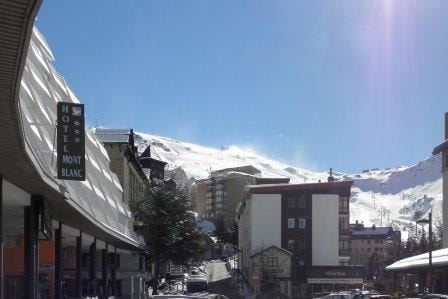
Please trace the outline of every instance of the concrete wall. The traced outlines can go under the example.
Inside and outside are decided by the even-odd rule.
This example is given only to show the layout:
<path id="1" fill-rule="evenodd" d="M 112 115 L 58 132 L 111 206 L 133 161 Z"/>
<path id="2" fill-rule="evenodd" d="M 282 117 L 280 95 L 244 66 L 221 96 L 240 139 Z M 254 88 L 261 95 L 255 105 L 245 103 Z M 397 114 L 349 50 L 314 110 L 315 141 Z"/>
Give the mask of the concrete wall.
<path id="1" fill-rule="evenodd" d="M 270 245 L 281 247 L 281 194 L 253 194 L 252 197 L 251 209 L 249 213 L 251 214 L 251 230 L 250 235 L 252 246 L 252 251 L 261 249 L 262 245 L 266 247 Z"/>
<path id="2" fill-rule="evenodd" d="M 339 196 L 336 194 L 312 194 L 312 246 L 313 250 L 312 257 L 312 266 L 335 266 L 339 265 L 339 249 L 338 245 L 339 241 Z"/>
<path id="3" fill-rule="evenodd" d="M 235 219 L 237 206 L 241 203 L 244 194 L 245 186 L 254 182 L 254 178 L 250 177 L 242 176 L 232 176 L 227 179 L 224 183 L 224 191 L 227 192 L 226 199 L 226 213 L 224 219 L 226 227 L 231 227 Z"/>

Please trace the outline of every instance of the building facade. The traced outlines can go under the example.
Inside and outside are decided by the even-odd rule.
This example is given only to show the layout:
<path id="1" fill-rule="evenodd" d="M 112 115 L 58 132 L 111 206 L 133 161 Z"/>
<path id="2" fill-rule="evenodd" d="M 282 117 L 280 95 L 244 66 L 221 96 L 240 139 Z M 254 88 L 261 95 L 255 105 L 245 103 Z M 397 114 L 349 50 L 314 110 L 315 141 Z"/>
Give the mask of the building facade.
<path id="1" fill-rule="evenodd" d="M 228 168 L 212 172 L 209 178 L 196 181 L 193 193 L 195 197 L 194 201 L 197 213 L 200 218 L 210 219 L 216 222 L 219 219 L 223 219 L 226 227 L 230 227 L 235 220 L 237 208 L 243 197 L 246 185 L 273 183 L 288 183 L 290 178 L 260 178 L 260 171 L 252 166 L 241 166 L 243 167 Z"/>
<path id="2" fill-rule="evenodd" d="M 114 261 L 127 254 L 131 257 L 139 257 L 145 246 L 133 230 L 132 216 L 127 204 L 122 200 L 123 188 L 117 176 L 110 170 L 108 153 L 89 129 L 85 128 L 85 181 L 59 179 L 56 165 L 57 157 L 55 139 L 57 108 L 58 102 L 81 103 L 53 65 L 54 57 L 44 37 L 32 26 L 42 1 L 26 0 L 19 3 L 12 1 L 1 2 L 0 19 L 9 21 L 0 23 L 0 40 L 9 42 L 0 42 L 0 59 L 3 65 L 0 80 L 0 176 L 0 203 L 2 219 L 0 223 L 1 268 L 0 289 L 2 298 L 52 298 L 98 296 L 103 297 L 117 295 L 120 279 Z M 122 293 L 122 298 L 143 297 L 137 292 Z M 82 257 L 87 254 L 89 262 L 83 268 Z M 133 271 L 140 273 L 139 268 L 129 264 Z"/>
<path id="3" fill-rule="evenodd" d="M 277 285 L 280 292 L 288 296 L 291 296 L 291 278 L 292 253 L 280 247 L 273 245 L 261 249 L 249 257 L 248 263 L 253 266 L 252 277 L 252 286 L 256 292 L 268 291 L 275 289 Z"/>
<path id="4" fill-rule="evenodd" d="M 366 227 L 362 224 L 357 222 L 354 224 L 350 224 L 351 237 L 350 240 L 350 264 L 366 266 L 370 258 L 374 255 L 378 256 L 383 262 L 390 262 L 394 260 L 394 250 L 393 246 L 397 244 L 401 238 L 401 235 L 399 231 L 394 231 L 392 227 L 377 227 L 374 225 L 370 227 Z"/>
<path id="5" fill-rule="evenodd" d="M 138 157 L 138 152 L 134 142 L 134 134 L 132 129 L 101 129 L 99 128 L 94 131 L 97 138 L 104 146 L 110 159 L 109 165 L 111 170 L 116 174 L 123 188 L 123 202 L 128 204 L 130 200 L 143 196 L 144 196 L 145 188 L 149 187 L 150 183 L 149 179 L 144 172 L 143 168 Z"/>
<path id="6" fill-rule="evenodd" d="M 253 275 L 253 267 L 247 262 L 252 254 L 267 246 L 273 245 L 285 249 L 293 254 L 291 274 L 292 294 L 303 296 L 318 289 L 322 290 L 340 283 L 358 285 L 362 283 L 362 276 L 360 272 L 354 277 L 350 277 L 353 267 L 349 267 L 349 236 L 348 222 L 349 200 L 352 181 L 335 182 L 331 181 L 323 183 L 299 184 L 273 184 L 248 186 L 244 199 L 238 210 L 239 232 L 239 243 L 241 268 L 250 282 Z M 315 273 L 334 273 L 344 274 L 343 280 L 337 277 L 316 277 Z M 316 267 L 329 267 L 330 271 L 318 272 Z"/>

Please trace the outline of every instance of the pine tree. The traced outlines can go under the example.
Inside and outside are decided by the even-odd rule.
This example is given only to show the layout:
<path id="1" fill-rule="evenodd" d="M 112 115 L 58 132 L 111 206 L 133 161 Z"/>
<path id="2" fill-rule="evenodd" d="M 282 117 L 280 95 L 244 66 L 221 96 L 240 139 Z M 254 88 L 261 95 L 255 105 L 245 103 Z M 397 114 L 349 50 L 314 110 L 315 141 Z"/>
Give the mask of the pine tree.
<path id="1" fill-rule="evenodd" d="M 154 188 L 149 188 L 144 196 L 133 199 L 130 203 L 130 207 L 133 213 L 134 219 L 134 230 L 143 237 L 148 247 L 155 264 L 153 286 L 153 294 L 157 294 L 157 289 L 159 278 L 161 263 L 169 261 L 179 265 L 185 265 L 194 260 L 199 259 L 202 251 L 200 231 L 198 229 L 193 214 L 188 208 L 188 202 L 186 193 L 171 186 L 166 187 Z"/>
<path id="2" fill-rule="evenodd" d="M 435 229 L 433 235 L 434 236 L 433 245 L 435 250 L 440 249 L 442 249 L 443 244 L 442 243 L 442 237 L 443 221 L 439 218 L 437 218 L 435 225 Z"/>
<path id="3" fill-rule="evenodd" d="M 419 241 L 419 245 L 418 252 L 420 254 L 427 252 L 428 252 L 428 238 L 425 230 L 422 230 Z"/>

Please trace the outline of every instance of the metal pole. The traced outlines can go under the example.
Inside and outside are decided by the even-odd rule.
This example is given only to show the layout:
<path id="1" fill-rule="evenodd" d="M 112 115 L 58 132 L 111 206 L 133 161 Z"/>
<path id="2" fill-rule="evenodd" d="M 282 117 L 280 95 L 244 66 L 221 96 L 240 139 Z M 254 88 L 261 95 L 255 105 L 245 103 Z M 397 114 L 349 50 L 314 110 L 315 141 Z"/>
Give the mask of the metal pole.
<path id="1" fill-rule="evenodd" d="M 241 291 L 243 295 L 244 293 L 244 278 L 243 274 L 244 270 L 243 261 L 243 250 L 241 250 Z"/>
<path id="2" fill-rule="evenodd" d="M 90 295 L 94 297 L 95 297 L 97 293 L 96 290 L 96 244 L 96 237 L 94 237 L 94 241 L 93 242 L 90 246 L 90 272 Z"/>
<path id="3" fill-rule="evenodd" d="M 25 212 L 24 218 L 25 246 L 24 254 L 25 266 L 25 298 L 29 299 L 33 299 L 37 297 L 37 280 L 36 282 L 37 274 L 37 263 L 36 256 L 37 238 L 36 203 L 40 196 L 36 195 L 31 195 L 31 205 L 24 208 Z"/>
<path id="4" fill-rule="evenodd" d="M 59 227 L 55 231 L 55 298 L 57 299 L 61 299 L 62 297 L 62 263 L 61 265 L 62 255 L 61 253 L 62 249 L 61 243 L 62 241 L 62 224 L 63 223 L 59 222 Z"/>
<path id="5" fill-rule="evenodd" d="M 118 266 L 118 262 L 117 249 L 115 245 L 114 248 L 114 253 L 111 254 L 112 258 L 111 275 L 112 293 L 111 295 L 115 296 L 117 295 L 116 284 L 116 273 Z"/>
<path id="6" fill-rule="evenodd" d="M 107 249 L 108 245 L 106 242 L 106 249 L 103 249 L 102 252 L 102 266 L 101 264 L 102 270 L 102 280 L 103 290 L 102 294 L 103 298 L 108 298 L 108 255 L 108 251 Z"/>
<path id="7" fill-rule="evenodd" d="M 1 174 L 0 176 L 0 299 L 3 299 L 4 281 L 3 259 L 4 252 L 3 250 L 4 246 L 3 241 L 3 224 L 2 226 L 3 220 L 3 180 Z"/>
<path id="8" fill-rule="evenodd" d="M 76 242 L 76 294 L 78 298 L 82 298 L 82 231 L 80 231 L 80 235 L 77 237 Z"/>
<path id="9" fill-rule="evenodd" d="M 431 294 L 433 292 L 432 275 L 432 212 L 430 212 L 429 215 L 429 268 L 429 290 Z"/>
<path id="10" fill-rule="evenodd" d="M 393 241 L 394 246 L 393 248 L 394 262 L 398 261 L 397 260 L 397 247 L 396 249 L 397 236 L 396 232 L 393 232 L 394 236 L 394 243 Z M 395 271 L 393 272 L 394 286 L 394 291 L 396 294 L 398 290 L 397 276 L 397 272 Z"/>

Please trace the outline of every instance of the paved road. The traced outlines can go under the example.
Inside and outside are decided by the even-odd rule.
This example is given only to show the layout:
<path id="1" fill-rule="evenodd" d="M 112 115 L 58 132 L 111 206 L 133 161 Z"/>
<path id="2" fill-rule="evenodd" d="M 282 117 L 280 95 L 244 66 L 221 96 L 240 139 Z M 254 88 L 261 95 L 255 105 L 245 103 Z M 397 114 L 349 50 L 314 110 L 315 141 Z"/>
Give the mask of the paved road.
<path id="1" fill-rule="evenodd" d="M 232 279 L 225 266 L 225 262 L 217 261 L 208 263 L 207 268 L 209 287 L 209 292 L 211 293 L 224 295 L 231 299 L 235 298 L 238 299 L 243 297 L 238 294 L 237 286 L 232 283 Z"/>

